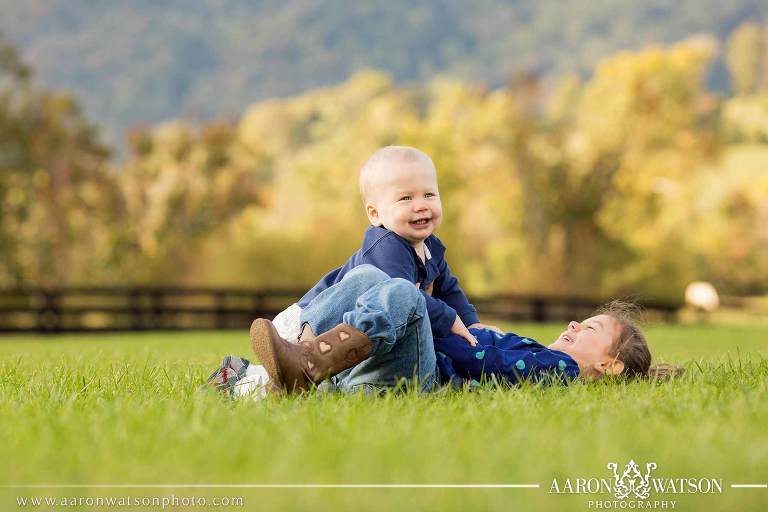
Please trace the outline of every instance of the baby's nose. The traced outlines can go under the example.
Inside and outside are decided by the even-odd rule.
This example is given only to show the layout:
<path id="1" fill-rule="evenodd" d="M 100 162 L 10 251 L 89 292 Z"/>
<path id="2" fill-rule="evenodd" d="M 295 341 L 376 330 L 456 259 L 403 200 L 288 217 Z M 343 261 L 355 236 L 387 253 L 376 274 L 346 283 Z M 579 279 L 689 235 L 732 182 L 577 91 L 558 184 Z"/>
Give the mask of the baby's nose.
<path id="1" fill-rule="evenodd" d="M 575 331 L 579 329 L 581 325 L 577 322 L 576 321 L 572 321 L 568 324 L 568 328 L 569 330 L 573 330 Z"/>

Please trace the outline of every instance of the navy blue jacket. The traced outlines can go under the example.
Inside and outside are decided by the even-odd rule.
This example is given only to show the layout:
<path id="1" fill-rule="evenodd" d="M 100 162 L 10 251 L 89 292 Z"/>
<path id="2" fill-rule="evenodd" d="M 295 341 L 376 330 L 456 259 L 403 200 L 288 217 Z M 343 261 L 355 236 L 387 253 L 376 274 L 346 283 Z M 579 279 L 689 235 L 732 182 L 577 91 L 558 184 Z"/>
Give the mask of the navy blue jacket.
<path id="1" fill-rule="evenodd" d="M 440 375 L 442 383 L 458 384 L 468 381 L 475 383 L 493 377 L 515 384 L 524 379 L 549 383 L 559 382 L 567 384 L 578 376 L 580 371 L 577 363 L 566 353 L 549 349 L 534 340 L 512 333 L 500 334 L 488 329 L 473 329 L 469 330 L 476 338 L 478 343 L 474 348 L 462 337 L 452 334 L 445 338 L 435 338 L 434 343 Z"/>
<path id="2" fill-rule="evenodd" d="M 392 278 L 403 278 L 414 283 L 420 283 L 420 288 L 426 299 L 426 303 L 433 334 L 436 338 L 448 336 L 457 314 L 466 326 L 479 322 L 476 312 L 459 286 L 458 279 L 452 275 L 444 256 L 446 248 L 435 235 L 430 235 L 424 242 L 431 256 L 425 263 L 421 261 L 413 247 L 397 234 L 382 227 L 369 226 L 365 232 L 362 246 L 343 266 L 329 272 L 297 302 L 304 309 L 315 296 L 327 288 L 337 283 L 353 268 L 362 264 L 370 264 L 380 269 Z M 431 297 L 425 292 L 432 285 Z"/>

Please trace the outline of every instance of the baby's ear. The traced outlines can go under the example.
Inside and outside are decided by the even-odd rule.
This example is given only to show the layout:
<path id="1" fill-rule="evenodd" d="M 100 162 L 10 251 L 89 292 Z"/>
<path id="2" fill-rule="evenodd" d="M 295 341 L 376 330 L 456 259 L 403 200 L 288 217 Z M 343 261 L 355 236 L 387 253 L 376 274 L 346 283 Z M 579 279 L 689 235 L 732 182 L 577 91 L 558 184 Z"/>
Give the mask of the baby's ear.
<path id="1" fill-rule="evenodd" d="M 382 222 L 379 216 L 378 211 L 374 205 L 370 203 L 366 203 L 366 213 L 370 222 L 372 226 L 378 227 L 382 225 Z"/>

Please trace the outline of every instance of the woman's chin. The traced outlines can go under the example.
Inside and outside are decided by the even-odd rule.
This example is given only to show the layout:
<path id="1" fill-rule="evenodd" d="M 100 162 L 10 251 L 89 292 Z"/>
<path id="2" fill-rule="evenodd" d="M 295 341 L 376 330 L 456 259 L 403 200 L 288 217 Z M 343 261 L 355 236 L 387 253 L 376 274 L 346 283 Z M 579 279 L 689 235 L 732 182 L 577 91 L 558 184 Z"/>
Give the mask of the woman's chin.
<path id="1" fill-rule="evenodd" d="M 548 349 L 564 352 L 568 352 L 567 342 L 558 339 L 547 347 Z"/>

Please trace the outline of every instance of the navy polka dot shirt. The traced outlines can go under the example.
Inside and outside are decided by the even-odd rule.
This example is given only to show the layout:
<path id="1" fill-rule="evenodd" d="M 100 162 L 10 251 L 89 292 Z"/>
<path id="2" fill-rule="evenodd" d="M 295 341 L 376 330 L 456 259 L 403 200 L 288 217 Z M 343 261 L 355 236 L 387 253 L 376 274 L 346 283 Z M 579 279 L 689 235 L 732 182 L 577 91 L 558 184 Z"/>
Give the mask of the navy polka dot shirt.
<path id="1" fill-rule="evenodd" d="M 505 380 L 512 384 L 527 379 L 538 381 L 567 383 L 579 376 L 579 368 L 576 362 L 566 353 L 549 349 L 535 340 L 512 333 L 500 334 L 488 329 L 469 329 L 479 342 L 474 348 L 463 338 L 454 334 L 444 338 L 434 338 L 434 344 L 442 383 L 459 384 L 465 382 L 479 383 L 483 379 L 490 379 L 492 375 L 499 380 Z"/>

